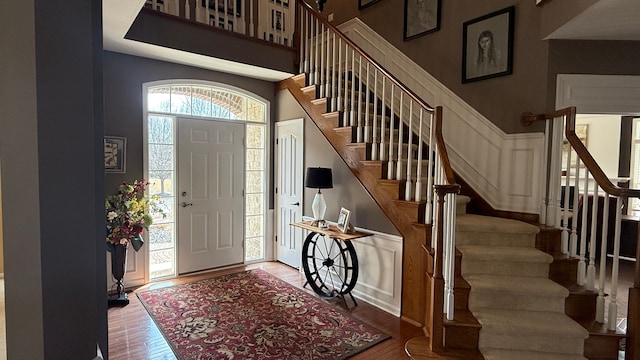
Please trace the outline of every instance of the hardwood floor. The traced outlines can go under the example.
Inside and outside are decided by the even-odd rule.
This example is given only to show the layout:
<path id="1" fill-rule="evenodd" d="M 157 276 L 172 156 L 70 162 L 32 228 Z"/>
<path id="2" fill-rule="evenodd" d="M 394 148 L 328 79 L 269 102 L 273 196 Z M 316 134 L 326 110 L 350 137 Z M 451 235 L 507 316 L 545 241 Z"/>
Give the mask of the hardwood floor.
<path id="1" fill-rule="evenodd" d="M 109 334 L 109 359 L 138 360 L 177 359 L 162 335 L 134 293 L 129 293 L 130 304 L 121 308 L 110 308 L 108 312 Z M 404 350 L 405 344 L 409 339 L 423 335 L 422 330 L 415 326 L 362 301 L 357 302 L 359 306 L 345 310 L 342 301 L 326 301 L 333 306 L 341 309 L 350 313 L 356 318 L 392 336 L 393 337 L 355 356 L 351 359 L 367 359 L 386 360 L 409 359 Z M 243 270 L 259 268 L 264 270 L 301 289 L 304 282 L 304 276 L 297 270 L 277 262 L 267 262 L 180 278 L 149 284 L 138 290 L 172 285 Z M 314 294 L 310 289 L 302 289 L 309 293 Z"/>

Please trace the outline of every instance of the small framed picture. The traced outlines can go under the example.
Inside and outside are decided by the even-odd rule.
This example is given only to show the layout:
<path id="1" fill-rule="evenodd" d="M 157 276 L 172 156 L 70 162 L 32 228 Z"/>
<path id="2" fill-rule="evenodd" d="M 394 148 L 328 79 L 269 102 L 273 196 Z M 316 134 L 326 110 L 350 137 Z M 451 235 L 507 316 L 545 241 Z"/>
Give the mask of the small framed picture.
<path id="1" fill-rule="evenodd" d="M 381 0 L 359 0 L 359 4 L 358 8 L 361 9 L 365 8 Z"/>
<path id="2" fill-rule="evenodd" d="M 272 28 L 276 30 L 286 31 L 285 30 L 285 17 L 283 12 L 281 11 L 272 9 Z"/>
<path id="3" fill-rule="evenodd" d="M 513 51 L 515 6 L 506 8 L 463 23 L 463 47 L 462 70 L 462 82 L 466 83 L 511 74 L 513 66 Z"/>
<path id="4" fill-rule="evenodd" d="M 348 232 L 350 228 L 350 222 L 351 212 L 343 207 L 342 207 L 339 214 L 337 224 L 338 229 L 344 233 Z"/>
<path id="5" fill-rule="evenodd" d="M 440 16 L 441 0 L 405 0 L 404 21 L 404 41 L 411 39 L 436 31 L 440 29 Z"/>
<path id="6" fill-rule="evenodd" d="M 105 136 L 104 141 L 104 160 L 105 172 L 110 173 L 125 173 L 126 169 L 125 165 L 126 161 L 126 137 Z"/>

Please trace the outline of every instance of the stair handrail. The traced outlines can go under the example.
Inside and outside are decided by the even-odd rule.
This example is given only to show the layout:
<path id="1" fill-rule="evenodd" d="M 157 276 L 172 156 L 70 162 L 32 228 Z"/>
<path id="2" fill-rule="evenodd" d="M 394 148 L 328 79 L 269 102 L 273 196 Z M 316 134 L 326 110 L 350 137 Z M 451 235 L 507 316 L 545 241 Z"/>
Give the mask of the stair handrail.
<path id="1" fill-rule="evenodd" d="M 425 245 L 433 259 L 432 265 L 440 267 L 427 272 L 435 275 L 432 282 L 436 287 L 431 289 L 429 309 L 425 321 L 425 328 L 430 335 L 430 345 L 433 350 L 441 349 L 444 345 L 443 330 L 444 315 L 449 321 L 454 318 L 455 239 L 456 195 L 460 190 L 451 167 L 442 133 L 443 108 L 429 105 L 338 29 L 326 20 L 310 5 L 302 0 L 297 0 L 295 45 L 298 51 L 300 72 L 306 74 L 307 85 L 315 85 L 316 97 L 327 99 L 327 111 L 339 113 L 343 118 L 339 120 L 339 127 L 350 126 L 356 130 L 355 142 L 371 143 L 371 160 L 388 161 L 386 180 L 405 180 L 405 201 L 424 201 L 422 195 L 426 195 L 424 223 L 431 226 L 431 237 L 425 240 Z M 423 143 L 428 144 L 428 158 L 422 152 Z M 422 165 L 426 165 L 426 175 L 423 182 Z M 421 193 L 422 185 L 426 185 L 427 193 Z M 373 120 L 371 125 L 369 113 L 373 109 Z M 413 144 L 414 135 L 418 140 L 417 146 Z M 412 169 L 416 153 L 416 168 Z M 426 112 L 428 118 L 425 123 L 423 116 Z M 380 156 L 376 159 L 377 145 Z M 375 137 L 380 130 L 380 138 Z M 398 129 L 393 128 L 397 121 Z M 387 124 L 385 117 L 390 117 Z M 381 125 L 376 129 L 379 120 Z"/>
<path id="2" fill-rule="evenodd" d="M 358 54 L 364 58 L 370 63 L 374 65 L 376 69 L 392 80 L 396 86 L 406 93 L 409 94 L 414 101 L 420 104 L 425 108 L 431 111 L 436 109 L 428 104 L 402 83 L 392 74 L 379 64 L 376 60 L 371 57 L 354 42 L 345 35 L 336 27 L 326 20 L 309 4 L 302 0 L 298 0 L 298 4 L 308 10 L 317 17 L 316 18 L 328 28 L 332 30 L 347 44 L 358 52 Z M 297 21 L 295 26 L 300 26 Z M 296 39 L 300 39 L 297 36 Z"/>
<path id="3" fill-rule="evenodd" d="M 609 300 L 609 309 L 607 326 L 610 331 L 616 331 L 618 273 L 620 254 L 622 207 L 628 207 L 629 198 L 640 198 L 640 190 L 622 187 L 614 185 L 576 134 L 576 107 L 569 107 L 545 114 L 534 114 L 529 112 L 522 114 L 521 121 L 525 127 L 539 121 L 546 121 L 546 142 L 550 150 L 546 149 L 550 163 L 547 188 L 543 191 L 545 198 L 542 205 L 545 210 L 547 224 L 562 229 L 562 253 L 579 259 L 578 276 L 576 282 L 590 290 L 597 291 L 596 322 L 605 323 L 605 300 Z M 630 289 L 628 302 L 626 359 L 640 359 L 640 317 L 640 240 L 636 238 L 636 256 L 633 287 Z M 615 198 L 615 212 L 611 280 L 611 288 L 606 299 L 604 289 L 605 285 L 609 218 L 609 202 L 611 197 Z M 577 252 L 578 240 L 577 217 L 569 225 L 570 190 L 572 185 L 574 190 L 573 201 L 573 212 L 579 211 L 578 198 L 582 197 L 580 240 L 580 253 Z M 596 278 L 595 256 L 598 244 L 596 237 L 598 223 L 601 224 L 599 271 L 599 282 L 596 287 Z M 571 145 L 566 154 L 566 170 L 562 172 L 563 137 Z M 576 163 L 576 173 L 571 184 L 572 148 L 577 156 Z M 598 216 L 599 190 L 604 191 L 601 221 Z M 588 192 L 590 176 L 594 179 L 592 195 Z M 589 196 L 592 196 L 591 211 L 591 219 L 588 218 Z M 581 162 L 585 169 L 584 179 L 580 178 Z M 563 195 L 561 189 L 561 180 L 564 175 L 565 190 Z M 581 179 L 585 186 L 584 190 L 579 187 Z M 589 231 L 591 236 L 588 244 L 586 239 Z M 589 221 L 592 228 L 586 228 Z"/>
<path id="4" fill-rule="evenodd" d="M 640 197 L 640 189 L 623 188 L 613 184 L 607 176 L 594 158 L 575 133 L 576 117 L 576 107 L 572 106 L 549 113 L 545 114 L 538 114 L 526 113 L 521 116 L 521 121 L 524 126 L 529 126 L 535 122 L 550 120 L 557 118 L 566 117 L 567 121 L 565 127 L 565 135 L 571 146 L 589 170 L 600 187 L 605 191 L 611 195 L 627 198 L 632 197 Z"/>

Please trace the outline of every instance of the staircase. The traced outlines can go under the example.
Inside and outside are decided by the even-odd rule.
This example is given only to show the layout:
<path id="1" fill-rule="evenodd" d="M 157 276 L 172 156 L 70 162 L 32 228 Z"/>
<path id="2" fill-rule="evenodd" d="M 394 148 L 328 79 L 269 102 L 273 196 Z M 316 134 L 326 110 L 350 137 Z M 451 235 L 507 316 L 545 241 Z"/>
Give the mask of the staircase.
<path id="1" fill-rule="evenodd" d="M 431 199 L 431 185 L 442 184 L 435 192 L 456 192 L 440 131 L 441 109 L 435 108 L 435 120 L 425 130 L 436 134 L 424 141 L 421 109 L 419 130 L 412 121 L 417 117 L 413 109 L 423 103 L 411 100 L 406 104 L 402 98 L 416 96 L 399 86 L 395 95 L 393 84 L 388 99 L 384 87 L 386 83 L 378 78 L 379 70 L 370 71 L 370 60 L 349 47 L 348 40 L 337 39 L 330 27 L 308 10 L 302 9 L 302 23 L 312 24 L 310 33 L 302 35 L 301 54 L 301 74 L 281 82 L 278 87 L 291 93 L 404 238 L 402 308 L 402 315 L 405 320 L 422 325 L 427 336 L 407 342 L 407 353 L 414 359 L 433 358 L 433 353 L 442 353 L 467 359 L 618 359 L 619 340 L 625 335 L 609 331 L 595 321 L 595 293 L 575 284 L 579 260 L 562 254 L 560 231 L 513 220 L 465 213 L 465 205 L 470 199 L 464 196 Z M 441 242 L 447 225 L 456 230 L 453 242 Z M 455 198 L 453 212 L 442 211 L 443 205 Z M 430 180 L 431 172 L 440 177 L 441 182 Z"/>

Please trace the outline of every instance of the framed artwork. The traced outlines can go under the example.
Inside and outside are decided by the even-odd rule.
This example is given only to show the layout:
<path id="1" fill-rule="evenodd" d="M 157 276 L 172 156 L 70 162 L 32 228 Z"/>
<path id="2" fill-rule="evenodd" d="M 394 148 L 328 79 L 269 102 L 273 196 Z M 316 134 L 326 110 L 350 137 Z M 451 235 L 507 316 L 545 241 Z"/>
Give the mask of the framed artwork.
<path id="1" fill-rule="evenodd" d="M 276 30 L 286 31 L 285 30 L 285 14 L 281 11 L 272 9 L 272 28 Z"/>
<path id="2" fill-rule="evenodd" d="M 348 232 L 350 227 L 349 222 L 350 222 L 351 212 L 343 207 L 342 207 L 340 211 L 338 219 L 337 224 L 338 229 L 344 233 Z"/>
<path id="3" fill-rule="evenodd" d="M 440 29 L 441 4 L 441 0 L 405 0 L 404 15 L 404 41 L 436 31 Z"/>
<path id="4" fill-rule="evenodd" d="M 359 0 L 359 4 L 358 8 L 361 9 L 365 8 L 381 0 Z"/>
<path id="5" fill-rule="evenodd" d="M 463 35 L 462 82 L 466 83 L 511 74 L 513 65 L 513 51 L 515 7 L 512 6 L 463 23 Z"/>
<path id="6" fill-rule="evenodd" d="M 104 143 L 104 160 L 105 172 L 110 173 L 125 173 L 126 169 L 125 165 L 126 161 L 126 137 L 105 136 Z"/>

